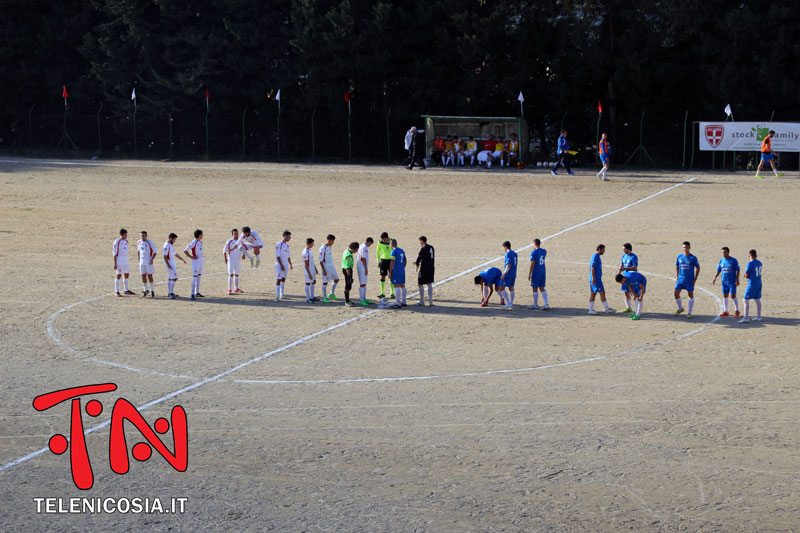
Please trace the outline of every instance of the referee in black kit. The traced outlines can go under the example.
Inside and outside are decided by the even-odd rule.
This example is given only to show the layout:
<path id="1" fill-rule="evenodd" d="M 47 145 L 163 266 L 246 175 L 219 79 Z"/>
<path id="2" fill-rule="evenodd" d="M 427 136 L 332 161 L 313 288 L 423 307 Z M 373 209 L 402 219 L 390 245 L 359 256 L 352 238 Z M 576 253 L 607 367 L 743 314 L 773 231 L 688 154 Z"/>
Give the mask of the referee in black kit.
<path id="1" fill-rule="evenodd" d="M 434 264 L 435 255 L 433 247 L 427 243 L 427 236 L 419 236 L 420 249 L 415 263 L 418 273 L 419 299 L 418 306 L 424 306 L 424 291 L 426 284 L 428 288 L 428 298 L 429 306 L 433 306 L 433 285 L 435 269 Z"/>

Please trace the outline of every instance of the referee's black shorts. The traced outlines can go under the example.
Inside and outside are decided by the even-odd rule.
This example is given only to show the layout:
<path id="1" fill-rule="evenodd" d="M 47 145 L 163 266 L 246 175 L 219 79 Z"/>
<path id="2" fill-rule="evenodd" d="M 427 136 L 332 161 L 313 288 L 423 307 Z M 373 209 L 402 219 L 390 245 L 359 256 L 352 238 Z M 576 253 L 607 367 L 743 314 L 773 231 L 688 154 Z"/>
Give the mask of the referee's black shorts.
<path id="1" fill-rule="evenodd" d="M 381 259 L 379 265 L 380 276 L 384 276 L 389 275 L 389 271 L 391 263 L 391 259 Z"/>

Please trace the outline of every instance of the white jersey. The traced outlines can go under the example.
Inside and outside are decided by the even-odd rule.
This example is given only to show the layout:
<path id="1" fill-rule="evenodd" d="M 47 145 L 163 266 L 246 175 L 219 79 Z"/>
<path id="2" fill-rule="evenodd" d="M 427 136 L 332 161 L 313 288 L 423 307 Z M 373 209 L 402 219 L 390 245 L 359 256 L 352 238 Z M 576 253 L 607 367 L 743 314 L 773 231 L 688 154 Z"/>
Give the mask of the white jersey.
<path id="1" fill-rule="evenodd" d="M 276 260 L 276 266 L 279 258 L 282 263 L 284 269 L 288 269 L 288 261 L 290 257 L 290 250 L 289 245 L 281 240 L 277 242 L 275 246 Z"/>
<path id="2" fill-rule="evenodd" d="M 250 235 L 241 239 L 252 247 L 264 247 L 263 242 L 256 231 L 250 231 Z"/>
<path id="3" fill-rule="evenodd" d="M 163 246 L 163 256 L 166 257 L 170 269 L 174 270 L 176 266 L 176 251 L 173 245 L 166 241 Z"/>
<path id="4" fill-rule="evenodd" d="M 127 239 L 118 238 L 114 241 L 113 248 L 113 255 L 116 259 L 118 265 L 128 264 L 128 243 Z"/>
<path id="5" fill-rule="evenodd" d="M 137 248 L 139 256 L 139 265 L 145 265 L 150 264 L 151 260 L 156 253 L 156 249 L 154 243 L 149 239 L 144 240 L 139 240 L 137 243 Z"/>
<path id="6" fill-rule="evenodd" d="M 197 261 L 202 263 L 203 259 L 203 251 L 202 240 L 194 239 L 187 245 L 184 251 L 189 252 L 190 256 L 198 257 L 196 259 L 192 259 L 193 262 Z"/>
<path id="7" fill-rule="evenodd" d="M 237 239 L 230 238 L 225 244 L 223 249 L 223 253 L 228 255 L 229 260 L 241 260 L 241 249 L 247 249 L 247 245 L 243 243 L 243 238 Z"/>
<path id="8" fill-rule="evenodd" d="M 363 265 L 368 267 L 369 259 L 369 250 L 366 242 L 359 247 L 356 259 L 357 265 Z M 362 263 L 361 259 L 364 259 L 364 262 Z"/>
<path id="9" fill-rule="evenodd" d="M 327 269 L 328 265 L 333 266 L 334 262 L 332 251 L 330 246 L 324 243 L 319 250 L 319 263 L 324 264 Z"/>
<path id="10" fill-rule="evenodd" d="M 306 248 L 302 251 L 303 268 L 307 281 L 311 281 L 315 280 L 316 276 L 316 267 L 314 261 L 314 253 L 312 249 Z M 306 261 L 308 261 L 308 267 L 306 267 Z"/>

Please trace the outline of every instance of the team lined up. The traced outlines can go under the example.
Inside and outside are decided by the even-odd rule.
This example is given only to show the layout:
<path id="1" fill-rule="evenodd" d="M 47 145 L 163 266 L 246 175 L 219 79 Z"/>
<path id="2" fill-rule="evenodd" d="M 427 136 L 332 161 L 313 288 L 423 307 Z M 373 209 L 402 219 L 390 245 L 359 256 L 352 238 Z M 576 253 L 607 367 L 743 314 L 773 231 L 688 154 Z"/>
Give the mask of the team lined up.
<path id="1" fill-rule="evenodd" d="M 302 253 L 306 302 L 311 303 L 319 301 L 326 303 L 339 300 L 335 292 L 340 279 L 334 263 L 332 248 L 336 237 L 330 233 L 319 250 L 316 262 L 314 256 L 314 238 L 308 238 Z M 407 307 L 405 271 L 407 260 L 405 251 L 384 231 L 377 245 L 376 259 L 379 267 L 381 293 L 377 296 L 385 303 L 386 277 L 390 279 L 390 298 L 396 299 L 393 307 Z M 260 266 L 263 243 L 258 233 L 245 226 L 240 233 L 235 227 L 223 248 L 223 259 L 227 266 L 228 282 L 228 296 L 244 292 L 239 286 L 243 258 L 248 258 L 252 269 Z M 345 280 L 344 297 L 346 307 L 355 305 L 349 297 L 356 274 L 359 282 L 359 305 L 367 306 L 375 302 L 368 300 L 366 290 L 369 272 L 369 249 L 375 241 L 369 236 L 362 245 L 352 241 L 343 253 L 341 265 Z M 433 284 L 435 272 L 435 250 L 422 235 L 419 239 L 420 248 L 415 263 L 417 272 L 420 298 L 417 305 L 424 305 L 424 294 L 427 287 L 429 305 L 433 305 Z M 116 297 L 135 294 L 129 287 L 129 275 L 127 231 L 123 227 L 113 245 Z M 157 254 L 155 245 L 148 237 L 146 231 L 142 231 L 137 246 L 138 263 L 143 285 L 142 297 L 155 297 L 153 280 L 154 264 Z M 291 232 L 286 230 L 275 246 L 276 303 L 284 298 L 286 277 L 293 268 L 290 251 Z M 203 231 L 198 229 L 194 231 L 194 238 L 184 249 L 184 255 L 190 259 L 192 272 L 191 299 L 203 298 L 200 287 L 204 264 Z M 177 281 L 177 259 L 186 262 L 175 250 L 176 234 L 170 233 L 162 248 L 162 256 L 168 275 L 168 295 L 172 300 L 179 297 L 173 290 Z M 321 270 L 322 298 L 315 296 L 317 279 Z M 121 281 L 125 292 L 120 291 Z"/>

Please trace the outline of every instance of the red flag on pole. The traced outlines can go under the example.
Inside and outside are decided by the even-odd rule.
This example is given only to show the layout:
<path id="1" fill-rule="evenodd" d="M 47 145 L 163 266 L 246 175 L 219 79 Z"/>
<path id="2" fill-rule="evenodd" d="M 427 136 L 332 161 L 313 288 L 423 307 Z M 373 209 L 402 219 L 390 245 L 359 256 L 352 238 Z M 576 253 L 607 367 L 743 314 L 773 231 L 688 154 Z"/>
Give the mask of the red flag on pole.
<path id="1" fill-rule="evenodd" d="M 349 90 L 347 90 L 344 94 L 344 100 L 345 102 L 349 102 L 351 98 L 351 94 Z"/>
<path id="2" fill-rule="evenodd" d="M 597 108 L 598 112 L 602 114 L 603 110 L 601 101 L 599 99 L 598 101 Z"/>
<path id="3" fill-rule="evenodd" d="M 207 101 L 208 102 L 210 98 L 210 94 L 208 88 L 206 88 L 205 91 L 205 98 Z"/>
<path id="4" fill-rule="evenodd" d="M 65 85 L 63 86 L 62 87 L 62 98 L 67 99 L 68 97 L 68 92 Z"/>

